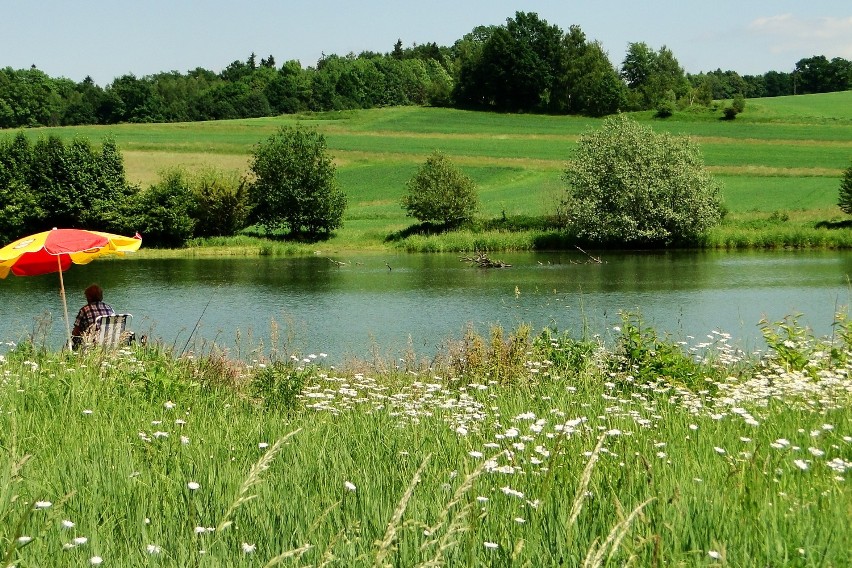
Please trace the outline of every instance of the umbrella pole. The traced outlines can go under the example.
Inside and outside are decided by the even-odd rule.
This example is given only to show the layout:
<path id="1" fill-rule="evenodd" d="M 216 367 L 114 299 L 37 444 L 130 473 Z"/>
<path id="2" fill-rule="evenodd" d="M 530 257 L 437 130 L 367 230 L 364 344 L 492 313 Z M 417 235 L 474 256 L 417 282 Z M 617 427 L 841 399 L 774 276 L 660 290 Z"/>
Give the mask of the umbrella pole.
<path id="1" fill-rule="evenodd" d="M 72 344 L 72 340 L 69 319 L 66 296 L 64 286 L 61 263 L 61 256 L 57 255 L 58 269 L 60 284 L 60 292 L 63 303 L 64 313 L 68 344 L 69 348 Z"/>

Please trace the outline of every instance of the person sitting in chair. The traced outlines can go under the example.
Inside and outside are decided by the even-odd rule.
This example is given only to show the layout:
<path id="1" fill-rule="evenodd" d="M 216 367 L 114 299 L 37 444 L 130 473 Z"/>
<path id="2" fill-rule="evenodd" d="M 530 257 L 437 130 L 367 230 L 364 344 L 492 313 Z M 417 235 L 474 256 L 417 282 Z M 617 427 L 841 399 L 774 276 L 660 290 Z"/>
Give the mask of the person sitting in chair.
<path id="1" fill-rule="evenodd" d="M 94 331 L 93 327 L 98 316 L 114 315 L 116 313 L 111 306 L 103 302 L 103 291 L 101 287 L 96 284 L 91 284 L 84 292 L 87 302 L 79 311 L 75 320 L 72 336 L 73 347 L 78 347 L 82 342 L 84 335 L 91 331 Z"/>

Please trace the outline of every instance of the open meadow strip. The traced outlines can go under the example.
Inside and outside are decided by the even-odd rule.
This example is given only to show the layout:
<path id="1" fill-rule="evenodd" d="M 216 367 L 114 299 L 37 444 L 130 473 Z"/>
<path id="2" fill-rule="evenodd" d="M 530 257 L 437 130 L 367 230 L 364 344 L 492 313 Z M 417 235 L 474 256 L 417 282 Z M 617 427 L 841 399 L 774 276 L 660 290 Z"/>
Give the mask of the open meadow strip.
<path id="1" fill-rule="evenodd" d="M 713 331 L 703 343 L 687 345 L 662 340 L 627 316 L 613 346 L 550 331 L 505 341 L 472 337 L 451 347 L 429 368 L 404 359 L 384 369 L 353 361 L 344 370 L 326 366 L 323 354 L 295 355 L 282 360 L 233 361 L 222 350 L 179 356 L 154 346 L 78 355 L 43 351 L 26 344 L 5 346 L 0 362 L 0 439 L 3 444 L 0 543 L 5 565 L 79 566 L 90 562 L 124 566 L 321 565 L 335 566 L 500 565 L 749 565 L 848 566 L 852 537 L 847 528 L 852 499 L 848 480 L 852 466 L 852 330 L 841 316 L 834 339 L 816 338 L 793 322 L 761 324 L 770 351 L 748 354 L 730 345 L 728 335 Z"/>
<path id="2" fill-rule="evenodd" d="M 167 167 L 183 167 L 191 171 L 213 167 L 247 176 L 252 150 L 283 126 L 308 125 L 324 135 L 348 203 L 341 226 L 322 246 L 336 250 L 395 248 L 408 251 L 454 250 L 479 244 L 521 250 L 559 245 L 558 226 L 543 234 L 514 229 L 524 244 L 506 243 L 491 234 L 480 239 L 447 235 L 398 239 L 388 238 L 413 224 L 400 204 L 406 183 L 429 154 L 440 149 L 477 184 L 481 208 L 478 215 L 484 220 L 530 216 L 553 218 L 565 186 L 561 176 L 580 136 L 600 126 L 600 119 L 569 116 L 471 112 L 444 108 L 395 107 L 357 111 L 309 113 L 266 118 L 167 124 L 129 124 L 24 130 L 31 140 L 50 135 L 69 141 L 82 135 L 96 143 L 112 137 L 125 157 L 127 179 L 145 189 L 156 182 Z M 837 202 L 839 180 L 848 163 L 852 139 L 851 92 L 753 99 L 735 120 L 720 120 L 712 111 L 683 110 L 664 120 L 654 118 L 652 110 L 629 115 L 659 132 L 690 137 L 700 148 L 708 170 L 718 178 L 727 213 L 723 223 L 698 245 L 709 248 L 846 248 L 849 240 Z"/>

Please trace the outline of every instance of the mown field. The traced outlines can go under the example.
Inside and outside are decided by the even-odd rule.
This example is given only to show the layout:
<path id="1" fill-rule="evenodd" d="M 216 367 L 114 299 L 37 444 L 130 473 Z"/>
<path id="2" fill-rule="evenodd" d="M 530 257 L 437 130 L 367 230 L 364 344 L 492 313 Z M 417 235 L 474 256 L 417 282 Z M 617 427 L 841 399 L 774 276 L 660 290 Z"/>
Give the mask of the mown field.
<path id="1" fill-rule="evenodd" d="M 153 183 L 164 168 L 180 165 L 191 169 L 209 165 L 245 173 L 253 146 L 269 137 L 280 126 L 298 122 L 309 123 L 323 133 L 338 166 L 339 179 L 350 200 L 342 229 L 323 246 L 330 248 L 372 248 L 385 246 L 386 237 L 413 224 L 399 205 L 407 181 L 430 152 L 439 148 L 478 183 L 483 219 L 553 214 L 563 185 L 559 177 L 579 135 L 600 123 L 594 119 L 576 117 L 479 113 L 447 109 L 406 107 L 220 122 L 36 129 L 27 132 L 34 137 L 53 133 L 65 138 L 84 136 L 95 142 L 111 135 L 124 153 L 129 179 L 144 186 Z M 656 130 L 691 136 L 701 147 L 708 167 L 720 180 L 729 215 L 722 227 L 708 238 L 707 246 L 727 246 L 725 240 L 737 232 L 752 231 L 739 246 L 759 245 L 760 238 L 806 231 L 805 242 L 776 242 L 776 246 L 819 246 L 852 246 L 848 230 L 827 228 L 813 232 L 815 224 L 837 224 L 845 218 L 836 205 L 840 176 L 852 161 L 852 92 L 748 100 L 745 112 L 732 121 L 720 121 L 721 112 L 681 112 L 664 121 L 653 119 L 650 113 L 636 113 L 635 118 L 647 122 Z"/>

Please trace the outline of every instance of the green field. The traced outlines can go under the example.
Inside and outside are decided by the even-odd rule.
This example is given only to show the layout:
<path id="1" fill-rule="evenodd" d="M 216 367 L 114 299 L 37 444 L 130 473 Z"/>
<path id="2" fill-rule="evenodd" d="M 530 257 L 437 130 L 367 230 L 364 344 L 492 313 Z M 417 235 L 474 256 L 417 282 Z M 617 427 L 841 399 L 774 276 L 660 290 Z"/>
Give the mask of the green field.
<path id="1" fill-rule="evenodd" d="M 55 134 L 66 139 L 82 135 L 96 143 L 107 136 L 114 137 L 124 156 L 129 179 L 144 186 L 154 182 L 163 168 L 178 165 L 193 169 L 207 165 L 245 173 L 252 148 L 284 125 L 305 121 L 322 132 L 338 165 L 339 178 L 349 200 L 343 228 L 325 245 L 331 248 L 370 248 L 383 246 L 385 236 L 413 224 L 399 205 L 406 181 L 433 150 L 442 150 L 478 184 L 482 217 L 552 214 L 562 187 L 560 176 L 579 135 L 600 123 L 595 119 L 578 117 L 482 113 L 436 108 L 404 107 L 218 122 L 50 128 L 25 131 L 33 137 Z M 744 112 L 733 121 L 720 121 L 720 113 L 707 111 L 681 112 L 664 121 L 653 119 L 649 113 L 635 113 L 637 119 L 648 122 L 655 130 L 690 136 L 700 145 L 708 168 L 719 177 L 729 215 L 727 227 L 781 212 L 790 219 L 791 230 L 811 230 L 816 222 L 837 222 L 844 217 L 836 205 L 840 176 L 852 161 L 852 91 L 840 93 L 749 100 Z M 829 236 L 841 242 L 848 237 L 833 234 Z"/>

